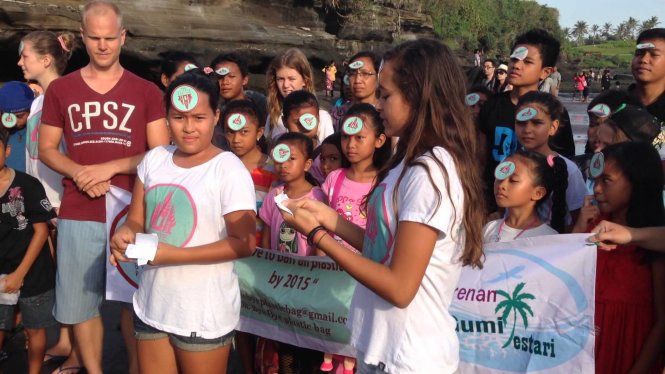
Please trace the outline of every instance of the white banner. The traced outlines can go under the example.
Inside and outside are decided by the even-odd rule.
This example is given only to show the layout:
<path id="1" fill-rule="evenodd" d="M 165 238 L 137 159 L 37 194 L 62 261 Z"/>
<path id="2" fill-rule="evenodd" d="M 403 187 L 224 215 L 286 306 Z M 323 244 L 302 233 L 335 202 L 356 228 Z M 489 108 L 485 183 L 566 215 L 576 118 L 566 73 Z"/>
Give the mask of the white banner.
<path id="1" fill-rule="evenodd" d="M 460 342 L 460 373 L 546 372 L 551 373 L 594 373 L 594 322 L 596 247 L 585 242 L 589 234 L 573 235 L 558 235 L 524 239 L 503 243 L 493 243 L 485 246 L 486 259 L 482 270 L 464 268 L 453 298 L 450 310 L 457 322 L 457 331 Z"/>
<path id="2" fill-rule="evenodd" d="M 110 256 L 110 248 L 107 240 L 106 263 L 106 299 L 111 300 L 132 303 L 132 298 L 138 283 L 138 276 L 139 268 L 135 262 L 123 262 L 117 267 L 113 267 L 108 260 Z M 111 185 L 110 191 L 106 195 L 106 226 L 109 242 L 115 231 L 115 230 L 123 224 L 125 220 L 131 199 L 131 193 L 123 189 Z"/>

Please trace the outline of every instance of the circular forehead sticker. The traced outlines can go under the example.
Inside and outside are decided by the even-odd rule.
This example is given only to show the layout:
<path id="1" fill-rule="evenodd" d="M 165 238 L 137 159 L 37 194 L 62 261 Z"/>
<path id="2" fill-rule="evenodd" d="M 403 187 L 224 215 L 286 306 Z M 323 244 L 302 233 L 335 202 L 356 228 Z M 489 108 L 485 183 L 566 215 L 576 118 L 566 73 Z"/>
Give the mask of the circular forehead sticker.
<path id="1" fill-rule="evenodd" d="M 358 60 L 356 61 L 355 61 L 349 65 L 349 68 L 356 70 L 361 68 L 365 65 L 363 61 Z"/>
<path id="2" fill-rule="evenodd" d="M 222 67 L 214 71 L 219 75 L 222 76 L 228 75 L 230 73 L 230 69 L 226 67 Z"/>
<path id="3" fill-rule="evenodd" d="M 642 44 L 637 44 L 636 49 L 640 50 L 647 49 L 654 49 L 656 48 L 655 44 L 651 43 L 640 43 Z"/>
<path id="4" fill-rule="evenodd" d="M 286 162 L 290 157 L 291 153 L 290 149 L 288 145 L 281 143 L 283 144 L 279 144 L 273 149 L 272 153 L 272 157 L 275 162 L 280 163 Z"/>
<path id="5" fill-rule="evenodd" d="M 354 117 L 350 117 L 344 121 L 343 126 L 342 128 L 344 133 L 348 135 L 354 135 L 358 133 L 362 130 L 363 125 L 363 121 L 360 117 L 352 116 Z"/>
<path id="6" fill-rule="evenodd" d="M 24 42 L 22 39 L 19 44 L 18 51 L 18 53 L 19 57 L 21 55 L 24 48 Z"/>
<path id="7" fill-rule="evenodd" d="M 17 123 L 17 117 L 12 113 L 4 113 L 2 116 L 2 123 L 4 127 L 9 128 L 13 128 Z"/>
<path id="8" fill-rule="evenodd" d="M 591 113 L 597 116 L 602 118 L 607 117 L 611 114 L 611 111 L 608 105 L 604 104 L 597 104 L 589 110 L 589 113 Z"/>
<path id="9" fill-rule="evenodd" d="M 182 112 L 188 112 L 194 109 L 198 102 L 198 95 L 194 88 L 188 85 L 182 85 L 174 88 L 171 98 L 171 102 L 173 106 L 178 110 Z"/>
<path id="10" fill-rule="evenodd" d="M 350 86 L 350 80 L 348 74 L 345 74 L 343 78 L 343 83 L 348 86 L 349 84 Z"/>
<path id="11" fill-rule="evenodd" d="M 196 69 L 199 67 L 194 64 L 190 63 L 189 62 L 186 66 L 185 64 L 184 71 L 186 72 L 191 70 Z"/>
<path id="12" fill-rule="evenodd" d="M 603 172 L 604 168 L 604 154 L 601 152 L 599 152 L 594 154 L 591 160 L 589 167 L 589 173 L 591 177 L 596 178 L 600 176 Z"/>
<path id="13" fill-rule="evenodd" d="M 528 55 L 528 51 L 527 47 L 523 46 L 516 48 L 512 53 L 510 57 L 512 59 L 524 60 L 527 56 Z"/>
<path id="14" fill-rule="evenodd" d="M 245 127 L 247 121 L 245 116 L 243 114 L 239 113 L 235 113 L 228 117 L 227 122 L 228 127 L 233 131 L 237 131 Z"/>
<path id="15" fill-rule="evenodd" d="M 527 121 L 535 117 L 538 113 L 536 109 L 531 107 L 526 107 L 521 110 L 517 113 L 516 118 L 519 121 Z"/>
<path id="16" fill-rule="evenodd" d="M 516 166 L 512 161 L 504 161 L 497 166 L 495 170 L 494 175 L 497 180 L 503 180 L 508 178 L 515 172 Z"/>
<path id="17" fill-rule="evenodd" d="M 471 93 L 465 96 L 465 102 L 467 106 L 471 106 L 475 105 L 480 101 L 480 97 L 479 94 L 475 93 Z"/>
<path id="18" fill-rule="evenodd" d="M 301 115 L 299 119 L 300 124 L 307 130 L 313 130 L 317 125 L 317 119 L 314 115 L 309 113 L 304 113 L 306 114 Z"/>

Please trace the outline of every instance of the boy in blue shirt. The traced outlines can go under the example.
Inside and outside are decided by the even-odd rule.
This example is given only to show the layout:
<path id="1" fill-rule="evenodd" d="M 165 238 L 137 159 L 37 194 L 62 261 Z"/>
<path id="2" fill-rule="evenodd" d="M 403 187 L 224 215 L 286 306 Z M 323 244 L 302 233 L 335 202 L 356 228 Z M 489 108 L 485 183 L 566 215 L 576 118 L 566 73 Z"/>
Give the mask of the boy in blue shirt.
<path id="1" fill-rule="evenodd" d="M 11 81 L 4 84 L 0 89 L 0 121 L 2 125 L 10 134 L 9 144 L 13 150 L 6 161 L 6 165 L 11 168 L 22 172 L 26 172 L 26 143 L 27 129 L 26 124 L 34 97 L 34 93 L 26 84 L 16 81 Z"/>

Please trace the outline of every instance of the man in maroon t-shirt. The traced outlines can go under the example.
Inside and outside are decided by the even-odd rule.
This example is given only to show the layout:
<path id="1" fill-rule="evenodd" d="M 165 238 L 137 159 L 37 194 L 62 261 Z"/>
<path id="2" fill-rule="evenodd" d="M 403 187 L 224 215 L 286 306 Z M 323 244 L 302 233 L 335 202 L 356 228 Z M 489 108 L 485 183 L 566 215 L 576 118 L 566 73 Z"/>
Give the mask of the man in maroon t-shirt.
<path id="1" fill-rule="evenodd" d="M 122 25 L 122 17 L 117 7 L 110 2 L 96 1 L 86 5 L 82 12 L 81 36 L 91 61 L 85 67 L 51 83 L 45 97 L 39 135 L 39 156 L 44 163 L 63 175 L 64 193 L 60 210 L 57 265 L 55 318 L 61 323 L 72 325 L 77 349 L 88 373 L 101 373 L 103 325 L 100 316 L 100 308 L 105 289 L 106 229 L 105 195 L 112 185 L 131 190 L 137 165 L 149 148 L 169 143 L 162 95 L 156 86 L 123 69 L 119 62 L 119 57 L 126 33 Z M 66 152 L 59 151 L 59 143 L 64 139 Z M 67 367 L 77 361 L 71 357 L 63 366 Z"/>

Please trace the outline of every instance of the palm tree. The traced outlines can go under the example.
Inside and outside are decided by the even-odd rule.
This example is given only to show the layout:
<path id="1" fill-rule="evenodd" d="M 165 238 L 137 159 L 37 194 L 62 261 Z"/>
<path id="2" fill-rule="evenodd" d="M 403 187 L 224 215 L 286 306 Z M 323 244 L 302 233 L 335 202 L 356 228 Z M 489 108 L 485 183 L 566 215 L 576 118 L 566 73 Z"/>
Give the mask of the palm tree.
<path id="1" fill-rule="evenodd" d="M 634 39 L 635 35 L 634 35 L 638 25 L 638 21 L 634 18 L 633 17 L 629 17 L 629 18 L 626 22 L 626 26 L 627 30 L 626 31 L 628 35 L 628 37 Z"/>
<path id="2" fill-rule="evenodd" d="M 570 40 L 572 33 L 570 28 L 566 27 L 567 28 L 563 28 L 562 31 L 563 35 L 566 40 Z"/>
<path id="3" fill-rule="evenodd" d="M 588 26 L 586 22 L 584 21 L 577 21 L 573 28 L 572 33 L 572 35 L 576 38 L 577 42 L 577 44 L 581 44 L 581 42 L 584 38 L 584 37 L 588 32 Z"/>
<path id="4" fill-rule="evenodd" d="M 602 27 L 602 33 L 606 40 L 610 35 L 610 33 L 612 29 L 612 24 L 608 22 L 606 23 L 604 23 Z"/>
<path id="5" fill-rule="evenodd" d="M 598 35 L 599 29 L 600 31 L 600 26 L 596 24 L 595 24 L 591 26 L 591 32 L 593 40 L 594 45 L 595 43 Z"/>
<path id="6" fill-rule="evenodd" d="M 495 292 L 506 299 L 500 302 L 495 309 L 495 313 L 498 313 L 500 309 L 504 309 L 502 315 L 502 319 L 505 323 L 511 312 L 513 313 L 513 324 L 511 334 L 505 343 L 502 347 L 503 348 L 507 347 L 513 339 L 517 322 L 517 314 L 519 313 L 522 318 L 522 320 L 525 330 L 528 326 L 528 321 L 527 312 L 532 316 L 534 315 L 532 309 L 523 300 L 534 300 L 535 298 L 532 294 L 526 293 L 520 294 L 526 283 L 520 282 L 512 292 L 512 297 L 506 291 L 498 290 Z"/>
<path id="7" fill-rule="evenodd" d="M 660 23 L 657 16 L 652 16 L 650 19 L 643 21 L 640 28 L 640 32 L 654 28 Z"/>

